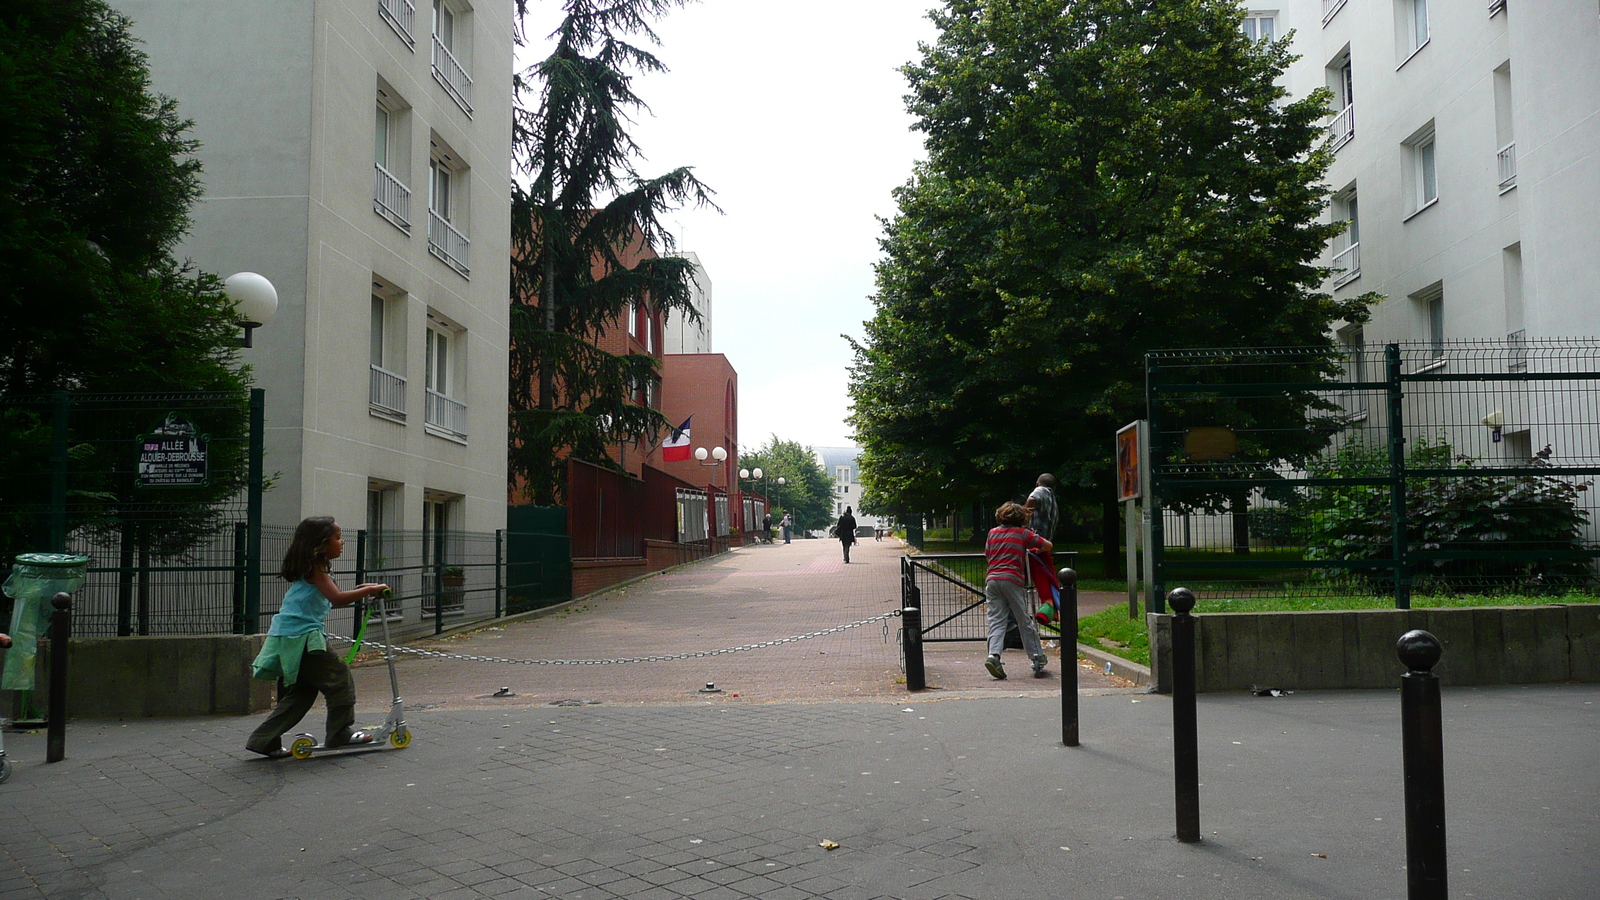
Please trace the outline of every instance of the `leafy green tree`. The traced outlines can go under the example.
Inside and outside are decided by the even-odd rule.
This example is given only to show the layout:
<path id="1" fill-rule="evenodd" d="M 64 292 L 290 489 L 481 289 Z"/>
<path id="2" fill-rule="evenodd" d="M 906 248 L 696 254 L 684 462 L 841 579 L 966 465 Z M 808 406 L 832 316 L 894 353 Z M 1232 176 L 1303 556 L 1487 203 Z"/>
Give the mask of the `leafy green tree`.
<path id="1" fill-rule="evenodd" d="M 796 531 L 801 534 L 824 529 L 833 523 L 833 478 L 824 473 L 813 448 L 779 438 L 774 434 L 765 445 L 753 451 L 740 451 L 739 466 L 744 469 L 761 468 L 766 476 L 766 489 L 773 497 L 775 521 L 786 510 L 793 514 Z M 780 476 L 786 479 L 786 484 L 779 488 L 775 480 Z M 757 481 L 756 490 L 762 489 Z"/>
<path id="2" fill-rule="evenodd" d="M 1114 524 L 1112 436 L 1118 427 L 1143 415 L 1144 352 L 1163 347 L 1297 346 L 1334 351 L 1327 329 L 1333 320 L 1363 321 L 1370 298 L 1342 303 L 1318 291 L 1326 273 L 1315 262 L 1340 225 L 1318 222 L 1329 190 L 1322 182 L 1331 155 L 1319 147 L 1326 92 L 1290 102 L 1275 82 L 1289 62 L 1288 41 L 1256 42 L 1240 33 L 1241 9 L 1233 0 L 952 0 L 931 15 L 942 33 L 905 72 L 911 85 L 907 103 L 925 137 L 928 159 L 896 193 L 900 212 L 887 226 L 877 271 L 876 314 L 855 350 L 852 423 L 863 448 L 862 471 L 874 506 L 944 509 L 1011 496 L 1044 470 L 1059 476 L 1064 502 L 1096 501 Z M 1106 526 L 1104 540 L 1114 552 L 1117 528 Z"/>
<path id="3" fill-rule="evenodd" d="M 238 490 L 244 477 L 242 442 L 246 422 L 243 409 L 248 374 L 237 359 L 237 319 L 216 277 L 195 272 L 175 260 L 171 253 L 189 226 L 188 209 L 201 192 L 200 167 L 173 100 L 151 94 L 146 57 L 136 49 L 126 19 L 98 0 L 14 0 L 0 7 L 0 108 L 8 112 L 0 143 L 7 165 L 0 168 L 0 342 L 0 430 L 8 436 L 0 470 L 0 510 L 36 508 L 48 500 L 49 408 L 38 399 L 54 392 L 211 391 L 237 397 L 239 411 L 200 423 L 215 438 L 210 489 L 167 494 L 159 504 L 138 492 L 120 459 L 132 453 L 132 438 L 155 423 L 108 410 L 73 424 L 71 511 L 69 525 L 135 517 L 138 509 L 161 504 L 175 509 L 167 537 L 179 547 L 204 524 L 209 504 Z M 0 516 L 0 556 L 40 547 L 38 530 L 10 513 Z"/>
<path id="4" fill-rule="evenodd" d="M 661 214 L 686 204 L 710 205 L 709 190 L 684 166 L 655 177 L 641 177 L 635 165 L 640 151 L 625 129 L 634 114 L 648 109 L 632 89 L 632 73 L 664 71 L 662 61 L 630 38 L 659 42 L 649 22 L 689 0 L 564 0 L 564 14 L 548 57 L 514 78 L 513 161 L 522 179 L 513 179 L 510 386 L 510 469 L 534 503 L 553 505 L 564 492 L 562 450 L 591 462 L 615 468 L 606 450 L 609 445 L 655 439 L 669 425 L 658 411 L 639 401 L 640 387 L 658 379 L 654 358 L 641 354 L 613 355 L 599 349 L 594 340 L 633 304 L 699 318 L 691 303 L 692 265 L 685 259 L 666 256 L 626 265 L 624 255 L 639 246 L 670 249 L 675 243 L 660 221 Z M 518 0 L 519 21 L 525 22 L 529 0 Z"/>

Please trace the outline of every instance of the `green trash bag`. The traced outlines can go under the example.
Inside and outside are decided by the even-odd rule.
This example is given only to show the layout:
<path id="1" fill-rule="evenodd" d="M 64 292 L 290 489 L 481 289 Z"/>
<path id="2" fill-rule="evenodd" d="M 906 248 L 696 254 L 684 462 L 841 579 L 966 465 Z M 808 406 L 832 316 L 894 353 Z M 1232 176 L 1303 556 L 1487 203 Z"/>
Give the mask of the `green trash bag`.
<path id="1" fill-rule="evenodd" d="M 48 626 L 52 597 L 59 592 L 75 593 L 85 582 L 88 557 L 48 553 L 30 553 L 17 555 L 10 577 L 0 587 L 15 602 L 9 632 L 14 644 L 5 656 L 4 668 L 0 675 L 0 690 L 32 690 L 35 684 L 35 663 L 38 640 Z"/>

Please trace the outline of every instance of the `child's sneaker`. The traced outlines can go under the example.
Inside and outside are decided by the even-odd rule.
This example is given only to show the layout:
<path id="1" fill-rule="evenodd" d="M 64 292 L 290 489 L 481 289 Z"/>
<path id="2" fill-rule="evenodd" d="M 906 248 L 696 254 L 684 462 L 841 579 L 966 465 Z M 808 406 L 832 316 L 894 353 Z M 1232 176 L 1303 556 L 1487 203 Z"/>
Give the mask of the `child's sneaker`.
<path id="1" fill-rule="evenodd" d="M 999 656 L 990 655 L 986 660 L 984 665 L 988 672 L 997 680 L 1005 680 L 1007 676 Z"/>
<path id="2" fill-rule="evenodd" d="M 1046 676 L 1046 669 L 1048 658 L 1046 655 L 1041 655 L 1032 658 L 1033 674 L 1034 678 L 1042 678 Z"/>

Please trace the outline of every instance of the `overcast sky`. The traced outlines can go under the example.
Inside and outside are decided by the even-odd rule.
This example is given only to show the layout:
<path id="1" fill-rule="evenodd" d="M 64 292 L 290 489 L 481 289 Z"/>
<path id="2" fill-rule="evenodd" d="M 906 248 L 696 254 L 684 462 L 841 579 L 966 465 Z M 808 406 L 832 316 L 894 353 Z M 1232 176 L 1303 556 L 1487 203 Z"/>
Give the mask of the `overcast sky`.
<path id="1" fill-rule="evenodd" d="M 880 218 L 893 216 L 892 189 L 907 180 L 923 149 L 902 101 L 907 87 L 897 68 L 917 57 L 917 43 L 936 37 L 926 15 L 934 0 L 811 0 L 801 5 L 765 0 L 701 0 L 659 20 L 657 54 L 671 71 L 638 79 L 636 91 L 652 109 L 631 132 L 648 157 L 639 168 L 648 177 L 688 164 L 712 188 L 725 214 L 688 210 L 665 217 L 681 248 L 697 252 L 713 284 L 713 351 L 726 354 L 739 375 L 740 444 L 752 450 L 774 435 L 812 446 L 850 446 L 847 383 L 851 352 L 841 333 L 860 339 L 863 322 L 872 316 L 873 265 L 879 256 Z M 536 10 L 544 25 L 529 34 L 547 34 L 559 19 L 559 0 L 541 0 Z M 524 66 L 546 55 L 543 46 L 532 46 L 518 60 Z"/>

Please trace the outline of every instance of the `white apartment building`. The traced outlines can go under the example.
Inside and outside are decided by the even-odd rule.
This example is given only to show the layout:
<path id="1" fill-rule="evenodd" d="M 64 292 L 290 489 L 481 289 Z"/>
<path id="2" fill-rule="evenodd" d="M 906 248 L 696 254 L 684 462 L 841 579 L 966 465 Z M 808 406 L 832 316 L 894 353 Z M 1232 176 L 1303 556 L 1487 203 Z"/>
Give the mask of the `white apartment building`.
<path id="1" fill-rule="evenodd" d="M 1329 247 L 1325 262 L 1335 271 L 1326 288 L 1340 297 L 1376 291 L 1386 296 L 1366 326 L 1341 328 L 1340 339 L 1352 347 L 1398 341 L 1494 340 L 1506 342 L 1510 353 L 1525 339 L 1600 335 L 1600 305 L 1593 296 L 1600 277 L 1600 80 L 1600 6 L 1590 0 L 1279 0 L 1262 7 L 1247 4 L 1246 33 L 1292 35 L 1300 59 L 1285 76 L 1286 87 L 1297 98 L 1320 86 L 1332 90 L 1331 141 L 1337 153 L 1328 180 L 1335 191 L 1330 216 L 1351 222 L 1348 232 Z"/>
<path id="2" fill-rule="evenodd" d="M 701 317 L 699 323 L 691 322 L 681 313 L 672 310 L 665 316 L 663 352 L 669 354 L 704 354 L 712 352 L 712 284 L 697 253 L 686 251 L 674 255 L 689 260 L 693 266 L 693 279 L 691 285 L 692 304 Z"/>
<path id="3" fill-rule="evenodd" d="M 818 447 L 813 449 L 824 474 L 833 479 L 833 514 L 836 518 L 848 507 L 852 508 L 852 514 L 856 520 L 859 528 L 874 528 L 891 524 L 888 520 L 862 513 L 860 506 L 862 485 L 858 479 L 860 448 L 854 447 Z"/>
<path id="4" fill-rule="evenodd" d="M 114 0 L 148 53 L 154 90 L 175 98 L 201 144 L 205 195 L 193 210 L 193 229 L 178 254 L 219 275 L 249 270 L 266 276 L 277 287 L 280 309 L 243 353 L 266 397 L 265 522 L 290 526 L 306 515 L 333 514 L 347 530 L 491 531 L 505 526 L 506 482 L 512 12 L 508 3 L 453 0 Z"/>

